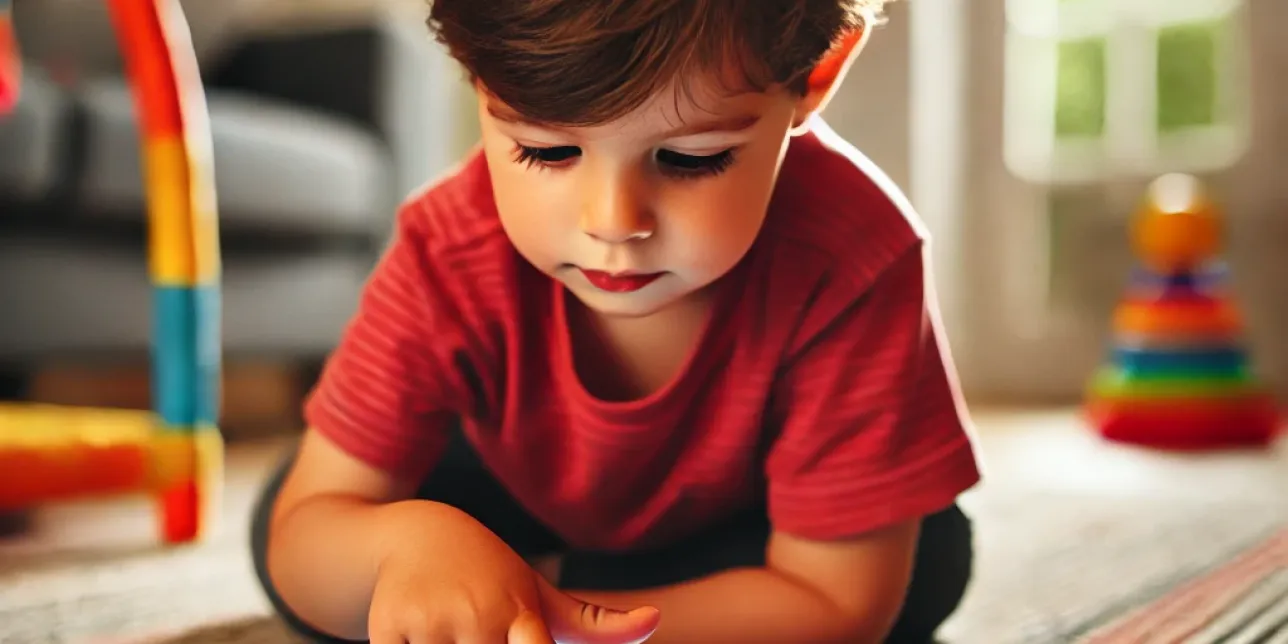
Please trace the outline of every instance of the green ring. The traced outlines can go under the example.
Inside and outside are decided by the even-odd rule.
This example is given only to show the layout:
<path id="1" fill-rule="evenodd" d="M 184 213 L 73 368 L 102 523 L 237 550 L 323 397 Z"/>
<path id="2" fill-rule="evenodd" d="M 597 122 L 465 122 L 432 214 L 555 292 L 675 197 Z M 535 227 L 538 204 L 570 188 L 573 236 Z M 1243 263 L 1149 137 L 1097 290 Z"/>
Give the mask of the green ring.
<path id="1" fill-rule="evenodd" d="M 1094 398 L 1105 400 L 1144 399 L 1225 398 L 1237 398 L 1258 395 L 1264 391 L 1247 373 L 1227 375 L 1201 375 L 1186 373 L 1163 375 L 1138 376 L 1128 375 L 1119 369 L 1111 367 L 1098 371 L 1090 383 L 1089 392 Z"/>

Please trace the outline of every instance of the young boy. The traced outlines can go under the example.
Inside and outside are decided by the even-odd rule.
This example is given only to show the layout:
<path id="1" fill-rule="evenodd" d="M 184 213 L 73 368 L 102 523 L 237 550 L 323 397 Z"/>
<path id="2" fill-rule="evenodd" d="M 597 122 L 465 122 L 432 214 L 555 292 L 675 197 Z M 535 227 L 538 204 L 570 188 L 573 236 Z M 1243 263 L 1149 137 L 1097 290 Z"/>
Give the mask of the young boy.
<path id="1" fill-rule="evenodd" d="M 408 201 L 398 216 L 396 234 L 305 410 L 310 427 L 298 452 L 265 493 L 255 524 L 255 560 L 269 597 L 291 625 L 316 640 L 369 639 L 377 644 L 625 644 L 800 644 L 846 642 L 927 642 L 962 597 L 971 569 L 971 527 L 954 502 L 979 476 L 928 280 L 923 235 L 906 202 L 880 173 L 817 118 L 871 29 L 880 0 L 435 0 L 429 21 L 477 87 L 482 147 L 454 173 Z"/>

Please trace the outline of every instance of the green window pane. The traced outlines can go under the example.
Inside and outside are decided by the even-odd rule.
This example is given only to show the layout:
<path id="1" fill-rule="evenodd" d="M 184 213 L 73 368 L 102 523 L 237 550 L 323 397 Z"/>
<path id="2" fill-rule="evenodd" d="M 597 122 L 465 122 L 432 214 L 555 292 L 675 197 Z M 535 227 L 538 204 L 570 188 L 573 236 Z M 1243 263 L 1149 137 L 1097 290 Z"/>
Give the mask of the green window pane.
<path id="1" fill-rule="evenodd" d="M 1079 137 L 1097 137 L 1103 134 L 1105 124 L 1106 100 L 1106 44 L 1104 38 L 1089 38 L 1059 42 L 1057 53 L 1057 90 L 1055 124 L 1056 136 L 1060 138 Z"/>
<path id="2" fill-rule="evenodd" d="M 1158 103 L 1157 124 L 1159 133 L 1169 133 L 1188 128 L 1213 125 L 1216 120 L 1218 95 L 1217 62 L 1217 40 L 1220 23 L 1197 23 L 1165 27 L 1158 35 L 1157 98 Z"/>

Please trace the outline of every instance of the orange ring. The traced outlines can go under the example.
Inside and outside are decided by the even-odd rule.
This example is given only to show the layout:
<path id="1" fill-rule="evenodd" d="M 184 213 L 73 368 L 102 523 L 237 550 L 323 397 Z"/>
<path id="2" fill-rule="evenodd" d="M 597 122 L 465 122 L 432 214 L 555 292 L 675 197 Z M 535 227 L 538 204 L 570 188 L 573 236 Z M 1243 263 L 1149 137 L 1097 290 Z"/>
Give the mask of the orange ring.
<path id="1" fill-rule="evenodd" d="M 1191 302 L 1179 303 L 1157 302 L 1149 303 L 1123 302 L 1114 313 L 1114 328 L 1119 333 L 1164 336 L 1200 336 L 1211 335 L 1224 337 L 1237 334 L 1242 326 L 1242 320 L 1236 308 L 1227 301 L 1217 300 L 1210 303 L 1196 304 Z"/>

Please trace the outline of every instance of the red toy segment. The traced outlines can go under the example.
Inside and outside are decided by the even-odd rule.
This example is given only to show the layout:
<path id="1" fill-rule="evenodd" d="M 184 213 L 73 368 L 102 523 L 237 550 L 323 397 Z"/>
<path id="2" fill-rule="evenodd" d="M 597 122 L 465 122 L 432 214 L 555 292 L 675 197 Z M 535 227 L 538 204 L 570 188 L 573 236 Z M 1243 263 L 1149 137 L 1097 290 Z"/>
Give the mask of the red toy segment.
<path id="1" fill-rule="evenodd" d="M 167 2 L 155 2 L 151 0 L 108 0 L 116 27 L 117 39 L 127 65 L 144 137 L 150 139 L 158 137 L 182 137 L 183 123 L 173 62 L 160 12 L 166 9 Z"/>
<path id="2" fill-rule="evenodd" d="M 20 59 L 11 19 L 7 11 L 0 11 L 0 116 L 10 113 L 16 105 L 20 97 L 21 79 L 22 72 Z"/>
<path id="3" fill-rule="evenodd" d="M 200 525 L 202 501 L 199 491 L 199 487 L 193 480 L 186 480 L 177 483 L 160 492 L 159 499 L 161 505 L 162 535 L 164 541 L 171 544 L 193 542 L 198 536 L 201 529 Z"/>
<path id="4" fill-rule="evenodd" d="M 1109 440 L 1164 449 L 1181 450 L 1198 450 L 1246 446 L 1259 447 L 1270 443 L 1277 434 L 1278 421 L 1276 409 L 1269 399 L 1264 399 L 1241 407 L 1173 402 L 1169 405 L 1147 406 L 1090 406 L 1087 412 L 1103 437 Z"/>
<path id="5" fill-rule="evenodd" d="M 109 445 L 75 444 L 66 446 L 43 446 L 36 448 L 8 448 L 0 451 L 0 509 L 19 509 L 40 503 L 131 492 L 143 488 L 150 475 L 150 455 L 144 447 L 132 445 Z"/>

